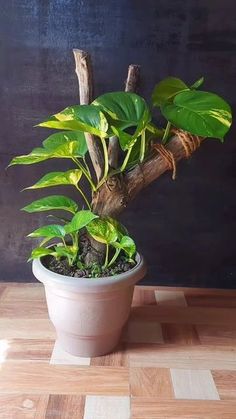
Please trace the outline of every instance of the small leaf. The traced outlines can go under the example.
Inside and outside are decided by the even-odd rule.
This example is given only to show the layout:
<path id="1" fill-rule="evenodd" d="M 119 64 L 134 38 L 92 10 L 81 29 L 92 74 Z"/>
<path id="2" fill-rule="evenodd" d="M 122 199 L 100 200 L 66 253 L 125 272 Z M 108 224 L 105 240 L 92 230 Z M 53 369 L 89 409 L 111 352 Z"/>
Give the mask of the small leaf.
<path id="1" fill-rule="evenodd" d="M 66 232 L 64 227 L 60 225 L 54 224 L 50 225 L 43 226 L 33 231 L 32 233 L 28 234 L 28 237 L 33 237 L 35 238 L 40 237 L 44 237 L 51 238 L 58 237 L 60 238 L 65 236 Z"/>
<path id="2" fill-rule="evenodd" d="M 195 83 L 190 86 L 190 89 L 196 89 L 200 87 L 204 82 L 204 77 L 200 77 L 202 78 L 198 79 Z"/>
<path id="3" fill-rule="evenodd" d="M 64 172 L 51 172 L 42 177 L 38 182 L 31 186 L 24 189 L 35 189 L 54 186 L 59 185 L 77 185 L 82 175 L 82 173 L 80 169 L 73 169 L 75 170 L 71 170 Z"/>
<path id="4" fill-rule="evenodd" d="M 31 253 L 31 256 L 29 257 L 28 262 L 34 259 L 43 257 L 44 256 L 49 255 L 53 255 L 54 253 L 54 251 L 50 249 L 41 247 L 38 247 L 34 249 L 33 250 Z"/>
<path id="5" fill-rule="evenodd" d="M 26 212 L 30 213 L 46 211 L 51 210 L 65 210 L 72 213 L 73 214 L 75 214 L 78 209 L 77 205 L 72 199 L 62 195 L 51 195 L 32 202 L 32 203 L 21 209 Z"/>
<path id="6" fill-rule="evenodd" d="M 99 218 L 92 221 L 87 225 L 87 229 L 89 233 L 93 238 L 99 242 L 106 244 L 110 244 L 116 241 L 118 237 L 118 233 L 115 227 L 107 221 L 100 218 Z"/>
<path id="7" fill-rule="evenodd" d="M 181 80 L 177 78 L 173 77 L 167 77 L 161 81 L 156 85 L 152 94 L 152 100 L 153 106 L 160 106 L 174 98 L 174 96 L 180 92 L 185 90 L 189 90 L 188 86 Z"/>
<path id="8" fill-rule="evenodd" d="M 123 151 L 127 150 L 128 149 L 133 146 L 133 144 L 137 141 L 132 136 L 124 131 L 120 130 L 120 129 L 113 126 L 111 126 L 111 128 L 114 134 L 118 137 L 120 146 Z"/>
<path id="9" fill-rule="evenodd" d="M 175 96 L 173 103 L 163 105 L 161 108 L 161 112 L 167 120 L 175 126 L 193 134 L 197 136 L 218 138 L 223 141 L 224 136 L 228 131 L 231 125 L 232 119 L 230 106 L 220 97 L 212 93 L 194 90 L 191 90 L 186 92 L 182 92 Z"/>
<path id="10" fill-rule="evenodd" d="M 115 247 L 123 250 L 131 259 L 134 254 L 135 254 L 136 250 L 136 246 L 134 241 L 131 237 L 127 236 L 123 236 L 120 242 L 117 242 L 113 244 L 114 246 Z"/>
<path id="11" fill-rule="evenodd" d="M 91 211 L 87 210 L 81 210 L 75 214 L 70 223 L 68 223 L 65 227 L 67 233 L 71 233 L 79 230 L 86 226 L 93 220 L 98 217 L 98 216 L 92 213 Z"/>

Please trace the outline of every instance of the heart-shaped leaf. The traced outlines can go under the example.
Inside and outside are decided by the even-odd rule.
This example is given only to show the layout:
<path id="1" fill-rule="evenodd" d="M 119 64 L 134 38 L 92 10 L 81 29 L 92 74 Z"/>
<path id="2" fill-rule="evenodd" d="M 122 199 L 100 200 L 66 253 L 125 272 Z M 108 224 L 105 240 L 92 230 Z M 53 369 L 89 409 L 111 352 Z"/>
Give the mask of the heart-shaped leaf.
<path id="1" fill-rule="evenodd" d="M 92 213 L 91 211 L 87 210 L 81 210 L 75 214 L 70 223 L 68 223 L 65 227 L 67 233 L 70 233 L 75 232 L 83 228 L 88 225 L 91 221 L 98 217 L 98 216 Z"/>
<path id="2" fill-rule="evenodd" d="M 82 173 L 80 169 L 73 169 L 75 170 L 71 170 L 64 172 L 51 172 L 42 177 L 40 180 L 33 185 L 29 187 L 25 188 L 26 189 L 35 189 L 60 185 L 77 185 L 82 175 Z"/>
<path id="3" fill-rule="evenodd" d="M 140 135 L 141 131 L 145 128 L 147 124 L 151 119 L 150 112 L 146 103 L 144 99 L 138 95 L 134 93 L 126 92 L 111 92 L 98 97 L 92 104 L 99 108 L 112 119 L 112 125 L 122 129 L 133 126 L 139 126 L 139 132 L 136 132 L 136 136 Z"/>
<path id="4" fill-rule="evenodd" d="M 87 225 L 87 229 L 89 233 L 93 238 L 99 242 L 106 244 L 110 244 L 116 241 L 118 237 L 118 234 L 116 228 L 110 223 L 106 220 L 104 220 L 100 218 L 96 219 L 92 221 Z"/>
<path id="5" fill-rule="evenodd" d="M 181 80 L 179 78 L 171 77 L 167 77 L 161 81 L 156 85 L 152 94 L 152 100 L 153 106 L 160 106 L 174 98 L 174 96 L 180 92 L 185 90 L 189 90 L 188 86 Z"/>
<path id="6" fill-rule="evenodd" d="M 76 130 L 93 134 L 97 136 L 103 137 L 107 137 L 108 124 L 105 115 L 101 111 L 101 110 L 92 105 L 76 105 L 74 106 L 68 107 L 62 111 L 52 116 L 48 120 L 38 124 L 38 126 L 59 129 L 72 130 Z"/>
<path id="7" fill-rule="evenodd" d="M 51 195 L 53 196 L 48 196 L 38 200 L 33 201 L 32 203 L 21 209 L 26 212 L 30 213 L 46 211 L 53 210 L 64 210 L 69 212 L 73 214 L 75 214 L 78 209 L 77 205 L 72 199 L 62 195 Z"/>
<path id="8" fill-rule="evenodd" d="M 9 166 L 20 164 L 26 165 L 31 164 L 37 163 L 52 158 L 65 158 L 82 157 L 86 154 L 87 150 L 87 146 L 84 134 L 82 132 L 74 131 L 72 132 L 66 132 L 53 134 L 43 141 L 43 147 L 33 149 L 32 152 L 27 155 L 18 156 L 12 159 Z"/>
<path id="9" fill-rule="evenodd" d="M 29 257 L 28 262 L 34 259 L 36 259 L 40 258 L 44 256 L 51 255 L 55 254 L 53 250 L 48 248 L 40 247 L 38 247 L 34 249 L 33 250 L 31 253 L 31 256 Z"/>
<path id="10" fill-rule="evenodd" d="M 116 242 L 113 244 L 115 248 L 121 249 L 127 254 L 129 258 L 133 258 L 132 257 L 136 252 L 136 246 L 134 241 L 131 237 L 127 236 L 123 236 L 120 241 L 121 242 Z"/>
<path id="11" fill-rule="evenodd" d="M 201 91 L 191 90 L 186 92 L 182 92 L 175 96 L 173 103 L 161 105 L 161 111 L 165 118 L 175 126 L 193 134 L 197 136 L 219 138 L 221 141 L 231 126 L 232 118 L 230 106 L 220 97 L 212 93 L 205 92 Z"/>
<path id="12" fill-rule="evenodd" d="M 53 238 L 57 237 L 60 238 L 65 236 L 66 232 L 64 227 L 60 225 L 54 224 L 50 225 L 43 226 L 33 231 L 32 233 L 28 234 L 28 237 L 32 237 L 36 238 L 41 237 L 49 238 Z"/>

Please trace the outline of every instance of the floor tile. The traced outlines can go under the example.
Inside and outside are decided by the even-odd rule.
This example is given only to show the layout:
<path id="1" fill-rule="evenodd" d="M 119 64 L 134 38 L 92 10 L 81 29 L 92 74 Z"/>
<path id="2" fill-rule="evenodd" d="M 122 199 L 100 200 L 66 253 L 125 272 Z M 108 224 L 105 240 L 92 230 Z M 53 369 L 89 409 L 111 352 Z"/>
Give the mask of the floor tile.
<path id="1" fill-rule="evenodd" d="M 156 289 L 155 294 L 156 301 L 158 305 L 171 306 L 178 306 L 182 307 L 187 306 L 187 303 L 183 291 L 173 291 L 157 290 Z"/>
<path id="2" fill-rule="evenodd" d="M 63 350 L 59 344 L 56 340 L 55 344 L 50 361 L 50 364 L 55 365 L 59 364 L 70 365 L 90 365 L 90 358 L 74 356 Z"/>
<path id="3" fill-rule="evenodd" d="M 184 399 L 195 400 L 193 399 L 202 400 L 219 400 L 219 395 L 216 388 L 213 378 L 209 370 L 193 370 L 175 369 L 171 369 L 170 371 L 175 397 L 177 399 Z"/>
<path id="4" fill-rule="evenodd" d="M 126 342 L 135 343 L 163 343 L 162 329 L 160 324 L 156 322 L 138 321 L 133 321 L 131 320 L 128 324 L 123 336 L 123 340 Z"/>
<path id="5" fill-rule="evenodd" d="M 84 414 L 84 419 L 130 419 L 130 397 L 121 397 L 99 396 L 87 396 L 86 398 Z"/>
<path id="6" fill-rule="evenodd" d="M 131 396 L 137 397 L 155 397 L 159 399 L 173 399 L 173 391 L 170 373 L 168 369 L 148 368 L 131 368 L 130 373 L 130 382 Z"/>

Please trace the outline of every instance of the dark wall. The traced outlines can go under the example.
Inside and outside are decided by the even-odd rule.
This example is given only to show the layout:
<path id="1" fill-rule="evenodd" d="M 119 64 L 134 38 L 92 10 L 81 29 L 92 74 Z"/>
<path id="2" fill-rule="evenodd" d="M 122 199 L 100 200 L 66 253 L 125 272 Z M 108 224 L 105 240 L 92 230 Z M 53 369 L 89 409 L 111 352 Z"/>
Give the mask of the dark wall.
<path id="1" fill-rule="evenodd" d="M 217 92 L 234 105 L 236 96 L 235 23 L 235 0 L 151 0 L 145 1 L 39 0 L 2 0 L 0 5 L 1 55 L 0 74 L 2 94 L 0 104 L 1 126 L 1 141 L 0 158 L 2 166 L 0 191 L 1 205 L 0 221 L 1 229 L 1 281 L 33 281 L 30 265 L 25 262 L 32 245 L 31 241 L 23 237 L 38 226 L 45 219 L 45 215 L 28 215 L 18 210 L 37 197 L 46 195 L 53 190 L 44 192 L 19 192 L 23 187 L 28 186 L 49 170 L 68 167 L 68 163 L 51 167 L 51 162 L 29 167 L 17 167 L 4 170 L 12 156 L 27 153 L 48 135 L 46 130 L 31 128 L 39 121 L 51 114 L 77 102 L 78 90 L 71 48 L 81 48 L 90 52 L 93 59 L 97 95 L 110 90 L 122 90 L 129 63 L 142 64 L 142 79 L 141 94 L 148 99 L 155 83 L 167 75 L 175 75 L 191 83 L 202 75 L 206 77 L 205 89 Z M 178 168 L 177 179 L 174 183 L 169 173 L 145 190 L 122 217 L 136 240 L 149 265 L 149 275 L 146 281 L 162 284 L 233 287 L 235 283 L 236 238 L 236 197 L 235 193 L 236 159 L 236 143 L 233 129 L 223 146 L 215 140 L 208 140 L 190 161 L 181 163 Z M 73 196 L 73 192 L 69 187 L 67 193 Z"/>

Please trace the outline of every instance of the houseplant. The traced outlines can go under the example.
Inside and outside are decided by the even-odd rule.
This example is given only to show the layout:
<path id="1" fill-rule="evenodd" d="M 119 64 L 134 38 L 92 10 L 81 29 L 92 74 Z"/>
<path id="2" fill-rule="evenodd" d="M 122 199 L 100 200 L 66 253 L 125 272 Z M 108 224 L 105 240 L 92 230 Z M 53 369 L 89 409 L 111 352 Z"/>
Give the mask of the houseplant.
<path id="1" fill-rule="evenodd" d="M 30 213 L 56 210 L 64 211 L 66 215 L 59 215 L 56 222 L 40 227 L 28 235 L 42 240 L 32 252 L 29 260 L 33 260 L 33 272 L 38 279 L 45 284 L 49 315 L 57 330 L 58 338 L 63 348 L 72 354 L 84 356 L 97 356 L 111 351 L 116 345 L 129 314 L 134 285 L 146 273 L 142 256 L 137 253 L 135 243 L 124 226 L 115 218 L 143 188 L 167 170 L 172 170 L 174 179 L 176 174 L 176 162 L 182 158 L 190 156 L 200 145 L 204 138 L 217 138 L 222 142 L 230 127 L 232 118 L 229 105 L 217 95 L 200 90 L 203 77 L 190 86 L 179 79 L 170 76 L 155 86 L 152 97 L 152 105 L 158 109 L 166 120 L 165 128 L 161 128 L 154 124 L 150 109 L 145 100 L 135 93 L 139 68 L 130 65 L 125 92 L 109 92 L 92 100 L 91 64 L 88 54 L 75 49 L 76 71 L 79 79 L 81 104 L 68 107 L 45 120 L 39 126 L 58 130 L 43 141 L 42 147 L 34 149 L 31 154 L 15 157 L 9 165 L 26 165 L 57 158 L 70 159 L 75 167 L 63 172 L 50 172 L 33 185 L 25 189 L 35 189 L 63 185 L 71 185 L 77 189 L 79 203 L 63 195 L 50 195 L 29 204 L 23 210 Z M 90 189 L 89 197 L 81 185 L 81 177 L 85 180 Z"/>

